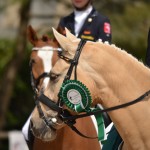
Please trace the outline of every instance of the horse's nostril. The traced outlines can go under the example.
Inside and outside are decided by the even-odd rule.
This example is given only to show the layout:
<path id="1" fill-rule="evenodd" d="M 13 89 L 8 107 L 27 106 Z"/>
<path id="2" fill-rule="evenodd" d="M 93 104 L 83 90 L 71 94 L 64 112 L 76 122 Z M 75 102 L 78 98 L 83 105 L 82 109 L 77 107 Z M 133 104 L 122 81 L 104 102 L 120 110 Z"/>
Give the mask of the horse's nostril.
<path id="1" fill-rule="evenodd" d="M 29 125 L 31 130 L 32 130 L 37 127 L 36 126 L 35 122 L 33 118 L 30 119 L 30 124 Z M 37 124 L 40 125 L 40 124 L 41 123 Z M 37 122 L 38 122 L 38 121 L 37 120 Z"/>

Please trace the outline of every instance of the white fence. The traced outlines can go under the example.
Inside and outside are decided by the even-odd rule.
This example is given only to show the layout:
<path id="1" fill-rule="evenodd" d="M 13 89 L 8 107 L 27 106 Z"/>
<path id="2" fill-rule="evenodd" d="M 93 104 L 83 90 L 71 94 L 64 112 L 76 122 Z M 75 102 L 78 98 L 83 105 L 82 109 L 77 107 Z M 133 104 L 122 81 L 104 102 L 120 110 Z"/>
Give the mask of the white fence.
<path id="1" fill-rule="evenodd" d="M 4 132 L 0 132 L 0 139 L 3 139 L 8 138 L 9 144 L 9 150 L 28 150 L 28 148 L 24 139 L 24 137 L 21 131 L 13 130 L 14 131 Z"/>

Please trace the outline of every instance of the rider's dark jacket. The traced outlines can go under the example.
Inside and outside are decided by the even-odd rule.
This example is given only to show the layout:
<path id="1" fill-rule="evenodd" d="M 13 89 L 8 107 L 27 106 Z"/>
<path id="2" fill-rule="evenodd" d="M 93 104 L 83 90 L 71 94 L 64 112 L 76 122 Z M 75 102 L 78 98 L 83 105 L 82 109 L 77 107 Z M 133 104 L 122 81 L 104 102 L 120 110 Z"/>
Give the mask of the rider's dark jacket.
<path id="1" fill-rule="evenodd" d="M 111 40 L 111 27 L 109 19 L 105 16 L 99 13 L 93 8 L 91 12 L 87 17 L 79 33 L 78 37 L 84 39 L 94 41 L 98 41 L 96 40 L 101 39 L 103 41 L 108 41 L 110 44 Z M 64 36 L 65 34 L 65 27 L 69 29 L 71 33 L 75 35 L 74 24 L 75 26 L 74 13 L 73 11 L 71 14 L 65 17 L 61 18 L 61 19 L 58 26 L 63 28 L 64 30 Z"/>
<path id="2" fill-rule="evenodd" d="M 149 68 L 150 66 L 150 30 L 149 28 L 148 39 L 147 43 L 148 43 L 146 55 L 146 64 Z"/>

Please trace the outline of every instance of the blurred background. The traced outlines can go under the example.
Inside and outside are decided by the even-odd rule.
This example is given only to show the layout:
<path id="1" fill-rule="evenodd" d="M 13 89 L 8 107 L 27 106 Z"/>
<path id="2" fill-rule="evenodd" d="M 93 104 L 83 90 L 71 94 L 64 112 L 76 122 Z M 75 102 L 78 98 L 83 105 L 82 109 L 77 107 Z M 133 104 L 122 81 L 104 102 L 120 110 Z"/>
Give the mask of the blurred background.
<path id="1" fill-rule="evenodd" d="M 5 0 L 0 0 L 0 150 L 10 150 L 9 141 L 9 133 L 15 130 L 20 131 L 23 125 L 27 119 L 31 112 L 34 107 L 33 93 L 30 82 L 30 75 L 29 60 L 32 47 L 27 38 L 26 31 L 28 24 L 32 25 L 37 32 L 39 36 L 45 34 L 52 35 L 52 27 L 56 28 L 59 21 L 60 17 L 64 16 L 72 12 L 72 8 L 70 0 Z M 145 63 L 145 57 L 147 45 L 147 40 L 148 32 L 150 25 L 150 0 L 94 0 L 94 5 L 99 12 L 109 17 L 112 27 L 112 43 L 113 43 L 130 53 L 144 63 Z"/>

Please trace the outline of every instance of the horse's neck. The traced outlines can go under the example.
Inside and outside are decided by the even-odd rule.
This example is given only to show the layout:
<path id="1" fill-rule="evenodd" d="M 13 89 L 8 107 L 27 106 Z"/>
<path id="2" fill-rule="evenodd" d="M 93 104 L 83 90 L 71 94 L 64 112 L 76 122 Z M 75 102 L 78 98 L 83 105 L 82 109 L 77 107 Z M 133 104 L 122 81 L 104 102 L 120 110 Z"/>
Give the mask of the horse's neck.
<path id="1" fill-rule="evenodd" d="M 93 45 L 91 48 L 87 48 L 85 49 L 89 49 L 90 52 L 92 48 L 92 52 L 89 55 L 91 56 L 86 56 L 88 55 L 87 51 L 85 57 L 83 58 L 95 72 L 95 74 L 93 78 L 97 84 L 98 84 L 102 91 L 107 93 L 107 92 L 111 93 L 116 97 L 120 99 L 123 99 L 123 101 L 129 101 L 138 97 L 150 89 L 150 70 L 135 58 L 126 52 L 120 49 L 110 45 L 102 44 L 97 43 L 95 47 Z M 95 79 L 96 74 L 97 76 Z M 89 69 L 88 72 L 90 72 Z"/>
<path id="2" fill-rule="evenodd" d="M 132 57 L 125 52 L 112 48 L 112 51 L 110 46 L 99 45 L 94 52 L 99 50 L 95 56 L 93 56 L 94 60 L 90 64 L 97 74 L 97 78 L 94 78 L 98 81 L 94 81 L 98 84 L 99 92 L 99 97 L 104 107 L 110 107 L 122 104 L 128 102 L 137 98 L 143 94 L 150 89 L 150 73 L 149 69 Z M 148 116 L 150 116 L 150 110 L 149 108 L 150 104 L 150 100 L 146 99 L 144 101 L 140 102 L 128 107 L 110 112 L 109 114 L 124 140 L 127 145 L 129 149 L 135 149 L 139 146 L 142 150 L 147 148 L 150 149 L 150 119 L 147 119 Z"/>

